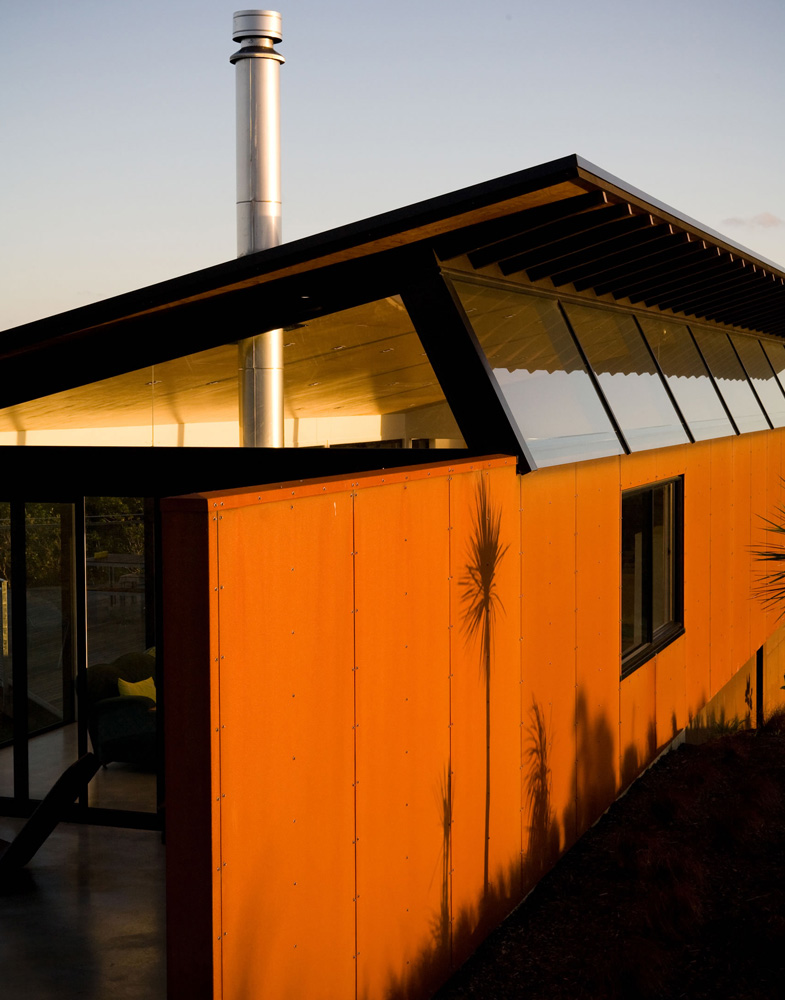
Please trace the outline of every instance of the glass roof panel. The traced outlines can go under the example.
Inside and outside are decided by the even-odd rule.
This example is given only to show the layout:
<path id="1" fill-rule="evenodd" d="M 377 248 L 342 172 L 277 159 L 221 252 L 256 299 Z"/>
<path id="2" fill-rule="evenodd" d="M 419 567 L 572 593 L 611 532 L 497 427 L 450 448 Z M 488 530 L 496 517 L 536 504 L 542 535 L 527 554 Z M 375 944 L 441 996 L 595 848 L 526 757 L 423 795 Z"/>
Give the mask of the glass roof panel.
<path id="1" fill-rule="evenodd" d="M 569 303 L 565 305 L 568 317 L 632 451 L 637 451 L 689 442 L 688 437 L 664 386 L 633 317 L 629 314 Z"/>
<path id="2" fill-rule="evenodd" d="M 762 412 L 743 369 L 726 334 L 714 328 L 695 326 L 691 326 L 699 347 L 731 413 L 740 433 L 768 429 L 768 424 Z"/>
<path id="3" fill-rule="evenodd" d="M 286 445 L 316 447 L 338 445 L 417 447 L 466 447 L 420 340 L 399 297 L 390 297 L 308 321 L 284 331 L 284 384 Z M 239 445 L 237 346 L 230 344 L 29 402 L 0 411 L 0 442 L 18 444 Z"/>
<path id="4" fill-rule="evenodd" d="M 778 342 L 763 340 L 761 344 L 774 370 L 778 380 L 785 391 L 785 344 Z"/>
<path id="5" fill-rule="evenodd" d="M 731 339 L 742 363 L 773 426 L 778 427 L 785 425 L 785 397 L 766 354 L 759 340 L 744 336 L 731 335 Z"/>
<path id="6" fill-rule="evenodd" d="M 622 447 L 596 392 L 558 307 L 553 300 L 513 290 L 454 279 L 454 285 L 497 381 L 537 465 L 547 466 L 623 453 Z"/>
<path id="7" fill-rule="evenodd" d="M 721 402 L 714 384 L 687 327 L 658 317 L 638 316 L 639 321 L 649 345 L 667 380 L 669 386 L 696 441 L 736 434 L 734 429 Z"/>

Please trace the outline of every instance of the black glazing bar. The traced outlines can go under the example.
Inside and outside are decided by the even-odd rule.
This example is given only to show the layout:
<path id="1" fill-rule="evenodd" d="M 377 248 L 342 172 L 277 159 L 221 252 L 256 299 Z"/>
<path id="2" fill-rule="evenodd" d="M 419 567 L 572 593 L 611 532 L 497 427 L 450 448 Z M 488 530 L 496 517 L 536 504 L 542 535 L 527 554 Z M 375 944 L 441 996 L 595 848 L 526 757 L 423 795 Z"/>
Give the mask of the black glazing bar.
<path id="1" fill-rule="evenodd" d="M 80 758 L 88 751 L 88 744 L 86 710 L 86 678 L 88 647 L 87 630 L 86 567 L 85 514 L 85 497 L 78 497 L 74 503 L 73 530 L 73 568 L 74 572 L 73 601 L 73 613 L 75 652 L 77 740 L 77 753 Z M 86 785 L 79 793 L 79 805 L 87 805 Z"/>
<path id="2" fill-rule="evenodd" d="M 589 378 L 616 434 L 625 454 L 631 454 L 631 449 L 600 384 L 597 376 L 568 317 L 561 301 L 559 301 L 558 306 L 563 320 L 581 358 Z"/>
<path id="3" fill-rule="evenodd" d="M 522 469 L 533 470 L 536 465 L 498 384 L 453 285 L 439 272 L 431 257 L 431 267 L 428 261 L 415 272 L 418 277 L 400 289 L 403 302 L 468 447 L 487 454 L 496 453 L 516 455 Z"/>
<path id="4" fill-rule="evenodd" d="M 145 642 L 146 648 L 156 646 L 156 567 L 155 559 L 156 547 L 155 543 L 156 535 L 155 523 L 156 519 L 156 507 L 155 500 L 147 496 L 144 500 L 143 514 L 144 534 L 144 578 L 145 600 Z"/>
<path id="5" fill-rule="evenodd" d="M 785 398 L 785 391 L 776 372 L 769 356 L 762 343 L 758 341 L 761 352 L 765 358 L 765 362 L 772 374 L 773 381 L 775 382 L 781 393 Z"/>
<path id="6" fill-rule="evenodd" d="M 165 671 L 166 667 L 164 655 L 163 628 L 164 619 L 163 596 L 163 567 L 160 497 L 145 498 L 145 573 L 148 574 L 147 529 L 148 515 L 151 525 L 152 565 L 154 578 L 153 595 L 153 614 L 145 613 L 147 623 L 151 617 L 156 653 L 156 811 L 159 827 L 162 832 L 162 838 L 165 843 L 165 810 L 164 806 L 166 790 L 165 777 L 165 730 L 166 722 Z"/>
<path id="7" fill-rule="evenodd" d="M 725 413 L 735 433 L 740 434 L 739 429 L 722 393 L 717 383 L 714 375 L 708 362 L 701 349 L 697 339 L 693 333 L 689 326 L 686 327 L 708 375 L 710 382 L 714 389 Z"/>
<path id="8" fill-rule="evenodd" d="M 69 503 L 60 503 L 55 508 L 58 512 L 60 527 L 60 581 L 61 635 L 62 689 L 63 705 L 62 720 L 65 725 L 74 722 L 75 641 L 74 636 L 75 608 L 74 603 L 75 587 L 74 564 L 74 512 L 73 505 Z"/>
<path id="9" fill-rule="evenodd" d="M 754 382 L 746 368 L 737 350 L 732 338 L 728 335 L 727 339 L 744 373 L 750 387 L 763 415 L 768 423 L 770 429 L 774 429 L 774 426 L 755 387 Z"/>
<path id="10" fill-rule="evenodd" d="M 11 642 L 13 687 L 14 799 L 21 804 L 29 802 L 28 703 L 27 610 L 27 585 L 25 505 L 23 500 L 10 502 L 11 545 Z"/>
<path id="11" fill-rule="evenodd" d="M 670 387 L 668 380 L 663 371 L 650 345 L 637 317 L 633 315 L 633 319 L 641 337 L 654 365 L 667 394 L 680 420 L 684 430 L 690 442 L 695 444 L 695 439 L 675 397 Z"/>
<path id="12" fill-rule="evenodd" d="M 764 685 L 764 647 L 760 646 L 756 652 L 756 728 L 760 729 L 765 722 L 764 715 L 763 689 Z"/>
<path id="13" fill-rule="evenodd" d="M 646 502 L 645 533 L 642 548 L 643 563 L 642 580 L 642 591 L 643 613 L 645 617 L 646 627 L 645 643 L 651 644 L 654 635 L 653 614 L 653 541 L 655 531 L 654 520 L 654 489 L 645 491 Z"/>

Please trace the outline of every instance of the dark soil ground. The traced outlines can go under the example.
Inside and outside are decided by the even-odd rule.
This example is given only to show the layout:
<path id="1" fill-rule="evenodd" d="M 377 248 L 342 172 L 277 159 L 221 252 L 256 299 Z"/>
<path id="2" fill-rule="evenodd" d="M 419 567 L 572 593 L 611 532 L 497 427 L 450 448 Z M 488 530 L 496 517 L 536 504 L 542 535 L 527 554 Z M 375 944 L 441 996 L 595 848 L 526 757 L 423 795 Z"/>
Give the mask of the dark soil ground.
<path id="1" fill-rule="evenodd" d="M 777 715 L 762 729 L 736 732 L 697 746 L 685 745 L 662 757 L 555 866 L 523 903 L 437 995 L 438 1000 L 521 998 L 528 1000 L 582 1000 L 588 998 L 755 1000 L 785 999 L 785 716 Z"/>

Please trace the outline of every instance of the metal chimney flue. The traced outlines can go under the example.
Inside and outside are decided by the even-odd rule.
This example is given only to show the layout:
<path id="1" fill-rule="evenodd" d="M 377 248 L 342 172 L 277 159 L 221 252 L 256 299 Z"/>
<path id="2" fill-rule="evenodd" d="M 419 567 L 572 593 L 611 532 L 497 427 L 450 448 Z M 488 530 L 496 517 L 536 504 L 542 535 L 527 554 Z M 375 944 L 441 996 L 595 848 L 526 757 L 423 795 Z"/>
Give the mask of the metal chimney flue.
<path id="1" fill-rule="evenodd" d="M 233 40 L 240 43 L 240 49 L 229 58 L 236 72 L 237 255 L 242 256 L 278 245 L 282 242 L 281 216 L 280 97 L 279 72 L 284 59 L 273 47 L 282 40 L 280 12 L 244 9 L 233 14 Z M 245 447 L 284 447 L 283 353 L 283 331 L 273 330 L 238 342 L 241 444 Z"/>

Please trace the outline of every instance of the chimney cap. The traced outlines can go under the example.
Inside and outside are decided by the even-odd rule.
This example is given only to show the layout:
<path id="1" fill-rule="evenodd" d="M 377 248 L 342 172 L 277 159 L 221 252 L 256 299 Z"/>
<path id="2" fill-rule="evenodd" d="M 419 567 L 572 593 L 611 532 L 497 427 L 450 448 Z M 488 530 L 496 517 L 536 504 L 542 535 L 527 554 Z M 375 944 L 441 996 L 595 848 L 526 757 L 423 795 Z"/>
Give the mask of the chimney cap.
<path id="1" fill-rule="evenodd" d="M 262 37 L 271 39 L 275 43 L 282 42 L 281 25 L 281 15 L 278 11 L 260 10 L 243 10 L 234 12 L 233 17 L 233 41 L 239 42 L 247 38 L 255 38 Z"/>

